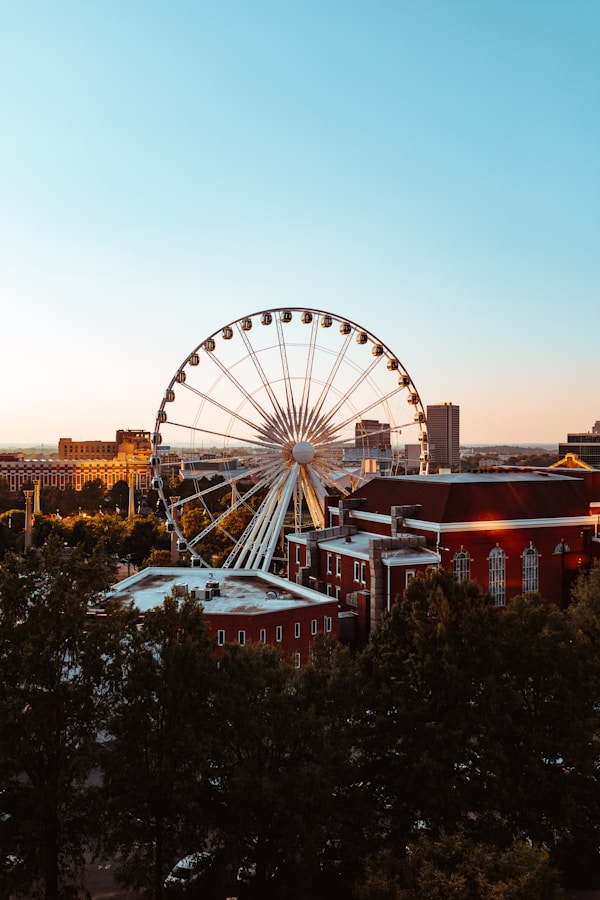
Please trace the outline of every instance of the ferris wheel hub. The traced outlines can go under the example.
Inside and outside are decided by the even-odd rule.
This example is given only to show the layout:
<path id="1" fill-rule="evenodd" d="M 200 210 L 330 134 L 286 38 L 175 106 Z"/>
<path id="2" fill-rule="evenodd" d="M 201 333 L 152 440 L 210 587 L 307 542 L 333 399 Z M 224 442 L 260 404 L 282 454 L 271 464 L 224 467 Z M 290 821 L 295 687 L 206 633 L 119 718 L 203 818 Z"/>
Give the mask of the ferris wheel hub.
<path id="1" fill-rule="evenodd" d="M 315 450 L 312 444 L 306 441 L 301 441 L 296 443 L 292 449 L 292 455 L 295 461 L 302 465 L 306 465 L 312 461 L 315 455 Z"/>

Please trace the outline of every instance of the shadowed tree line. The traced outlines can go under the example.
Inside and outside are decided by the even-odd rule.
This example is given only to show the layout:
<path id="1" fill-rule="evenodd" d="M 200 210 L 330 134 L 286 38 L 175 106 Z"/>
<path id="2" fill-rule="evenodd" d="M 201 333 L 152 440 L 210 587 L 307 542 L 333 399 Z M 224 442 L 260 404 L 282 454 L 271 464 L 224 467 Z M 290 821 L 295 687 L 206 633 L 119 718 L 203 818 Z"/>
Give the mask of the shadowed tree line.
<path id="1" fill-rule="evenodd" d="M 138 567 L 144 565 L 173 566 L 170 550 L 170 537 L 165 528 L 164 513 L 156 491 L 149 491 L 147 495 L 136 492 L 135 513 L 129 517 L 129 488 L 127 482 L 119 481 L 109 491 L 105 491 L 101 479 L 85 482 L 79 493 L 70 486 L 61 490 L 55 487 L 41 488 L 41 514 L 35 516 L 31 538 L 33 546 L 42 547 L 51 535 L 60 538 L 69 548 L 81 545 L 89 555 L 100 539 L 115 558 Z M 228 512 L 231 502 L 231 486 L 225 483 L 222 476 L 200 479 L 198 485 L 201 490 L 210 489 L 203 499 L 192 499 L 197 487 L 194 480 L 174 480 L 169 489 L 174 496 L 192 498 L 184 505 L 179 524 L 184 537 L 193 538 L 210 525 L 214 518 L 223 515 L 220 526 L 209 530 L 195 551 L 218 567 L 231 549 L 232 538 L 237 539 L 243 532 L 265 493 L 260 491 L 243 507 Z M 23 491 L 16 497 L 8 492 L 6 482 L 0 479 L 0 559 L 8 552 L 22 553 L 24 548 L 25 504 Z M 24 487 L 34 489 L 32 481 Z"/>
<path id="2" fill-rule="evenodd" d="M 210 846 L 214 863 L 201 897 L 238 896 L 298 900 L 343 897 L 364 900 L 560 898 L 563 884 L 593 884 L 597 876 L 600 821 L 598 718 L 600 695 L 600 566 L 581 578 L 566 612 L 548 606 L 536 595 L 519 598 L 500 615 L 474 582 L 458 583 L 441 569 L 413 580 L 361 653 L 354 656 L 332 638 L 316 639 L 310 665 L 297 670 L 271 646 L 230 644 L 217 660 L 200 603 L 172 596 L 141 620 L 134 609 L 108 609 L 108 616 L 90 618 L 87 610 L 105 598 L 112 578 L 110 557 L 101 540 L 89 554 L 82 545 L 66 556 L 63 542 L 52 534 L 44 545 L 21 556 L 7 554 L 0 569 L 0 896 L 55 899 L 86 896 L 82 879 L 86 854 L 115 861 L 121 883 L 147 897 L 163 898 L 165 875 L 180 856 Z"/>

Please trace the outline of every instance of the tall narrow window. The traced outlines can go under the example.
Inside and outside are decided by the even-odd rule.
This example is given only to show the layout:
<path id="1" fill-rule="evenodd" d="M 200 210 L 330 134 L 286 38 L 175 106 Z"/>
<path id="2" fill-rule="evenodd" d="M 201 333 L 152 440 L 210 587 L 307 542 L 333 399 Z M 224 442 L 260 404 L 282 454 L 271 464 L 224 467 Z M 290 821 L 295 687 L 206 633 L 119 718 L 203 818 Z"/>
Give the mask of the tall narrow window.
<path id="1" fill-rule="evenodd" d="M 276 626 L 276 642 L 281 642 L 282 640 L 282 627 L 283 626 L 280 625 Z"/>
<path id="2" fill-rule="evenodd" d="M 217 642 L 218 646 L 223 646 L 225 642 L 225 631 L 220 629 L 217 632 Z"/>
<path id="3" fill-rule="evenodd" d="M 331 553 L 327 553 L 326 558 L 326 570 L 327 574 L 331 574 L 332 572 L 332 555 Z"/>
<path id="4" fill-rule="evenodd" d="M 340 556 L 336 556 L 336 577 L 340 577 L 341 575 L 341 558 Z"/>
<path id="5" fill-rule="evenodd" d="M 294 626 L 294 634 L 296 639 L 300 638 L 301 632 L 301 626 L 300 622 L 296 622 Z"/>
<path id="6" fill-rule="evenodd" d="M 536 548 L 531 544 L 524 550 L 522 556 L 522 593 L 537 592 L 539 588 L 539 554 Z"/>
<path id="7" fill-rule="evenodd" d="M 355 582 L 359 582 L 360 578 L 360 562 L 355 560 L 353 565 L 354 571 L 354 580 Z"/>
<path id="8" fill-rule="evenodd" d="M 453 569 L 454 575 L 457 581 L 460 582 L 470 579 L 470 567 L 471 559 L 468 552 L 462 548 L 453 555 Z"/>
<path id="9" fill-rule="evenodd" d="M 317 619 L 312 619 L 311 622 L 311 634 L 316 636 L 318 627 L 317 623 Z"/>
<path id="10" fill-rule="evenodd" d="M 488 558 L 489 568 L 489 591 L 494 601 L 494 605 L 500 607 L 505 606 L 506 602 L 506 556 L 504 551 L 498 545 L 491 550 Z"/>

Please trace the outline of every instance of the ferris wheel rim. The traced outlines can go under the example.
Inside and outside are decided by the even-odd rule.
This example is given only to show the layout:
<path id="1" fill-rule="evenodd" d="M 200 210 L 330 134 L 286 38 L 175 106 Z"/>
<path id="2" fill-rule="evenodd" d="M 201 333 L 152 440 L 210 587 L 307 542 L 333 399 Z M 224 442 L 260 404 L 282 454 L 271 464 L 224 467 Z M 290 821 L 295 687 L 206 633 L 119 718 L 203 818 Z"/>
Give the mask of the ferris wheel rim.
<path id="1" fill-rule="evenodd" d="M 411 391 L 415 418 L 400 427 L 417 425 L 421 447 L 421 471 L 427 471 L 427 437 L 425 412 L 414 381 L 391 348 L 371 331 L 345 316 L 306 306 L 282 306 L 264 309 L 239 317 L 209 334 L 186 356 L 171 378 L 158 411 L 152 441 L 153 482 L 164 505 L 168 531 L 177 536 L 178 551 L 190 553 L 190 564 L 214 567 L 214 561 L 207 562 L 196 549 L 202 537 L 218 528 L 227 533 L 223 525 L 225 514 L 210 518 L 208 525 L 196 535 L 186 538 L 180 526 L 181 512 L 187 502 L 198 501 L 208 510 L 206 498 L 213 488 L 198 489 L 183 501 L 171 505 L 163 483 L 159 461 L 163 426 L 168 426 L 220 438 L 225 442 L 239 441 L 259 449 L 264 455 L 263 465 L 264 475 L 233 505 L 236 478 L 226 476 L 220 487 L 232 487 L 232 511 L 241 507 L 251 510 L 250 501 L 259 490 L 265 489 L 267 502 L 263 501 L 239 540 L 229 535 L 234 545 L 221 564 L 237 567 L 268 568 L 273 560 L 277 526 L 282 526 L 285 512 L 299 488 L 309 505 L 313 525 L 324 524 L 318 518 L 317 506 L 326 488 L 333 483 L 324 457 L 315 459 L 317 445 L 337 446 L 331 437 L 343 429 L 332 421 L 339 408 L 347 407 L 345 427 L 373 408 L 384 406 L 400 389 L 396 388 L 385 395 L 374 393 L 372 405 L 353 410 L 351 400 L 357 384 L 366 381 L 377 370 L 378 356 L 386 360 L 404 379 L 403 387 Z M 247 353 L 234 364 L 251 360 L 259 379 L 256 389 L 257 396 L 263 390 L 274 408 L 266 410 L 241 383 L 225 367 L 213 382 L 232 382 L 240 392 L 238 411 L 197 388 L 189 389 L 198 396 L 203 411 L 206 404 L 213 404 L 229 417 L 228 433 L 199 426 L 200 411 L 194 424 L 176 422 L 168 418 L 166 409 L 179 385 L 186 389 L 186 367 L 197 365 L 200 354 L 207 352 L 217 367 L 224 366 L 215 351 L 219 339 L 231 340 L 235 333 L 241 334 Z M 345 350 L 323 348 L 317 341 L 318 325 L 329 328 L 338 324 L 347 349 L 353 336 L 362 344 L 371 344 L 374 358 L 365 371 L 351 359 L 344 360 Z M 299 347 L 314 355 L 316 349 L 335 358 L 327 381 L 313 380 L 311 371 L 293 377 L 289 374 L 286 353 Z M 303 325 L 312 325 L 311 342 L 286 342 L 281 330 L 299 314 Z M 261 364 L 252 356 L 276 349 L 280 350 L 282 370 L 272 382 L 262 370 Z M 257 350 L 249 334 L 257 321 L 263 324 L 275 324 L 273 343 Z M 344 361 L 347 369 L 355 365 L 359 377 L 343 392 L 333 384 L 333 377 Z M 255 439 L 238 436 L 232 430 L 233 421 L 256 426 Z M 309 410 L 304 398 L 314 384 L 321 386 L 315 410 Z M 238 412 L 246 405 L 262 415 L 262 422 L 255 423 Z M 302 404 L 297 410 L 293 387 L 303 379 Z M 322 416 L 321 407 L 337 393 L 337 403 Z M 273 384 L 287 396 L 287 406 L 274 394 Z M 283 443 L 287 455 L 285 471 L 281 462 Z M 313 424 L 316 445 L 307 439 Z M 337 441 L 338 448 L 351 445 L 346 441 Z"/>

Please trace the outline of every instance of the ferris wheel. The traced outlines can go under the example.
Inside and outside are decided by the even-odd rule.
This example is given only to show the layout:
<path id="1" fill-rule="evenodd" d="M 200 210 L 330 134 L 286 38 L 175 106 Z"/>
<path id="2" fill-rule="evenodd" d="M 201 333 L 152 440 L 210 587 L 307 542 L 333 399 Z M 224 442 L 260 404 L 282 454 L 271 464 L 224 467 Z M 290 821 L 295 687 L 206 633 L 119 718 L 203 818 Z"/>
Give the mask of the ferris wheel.
<path id="1" fill-rule="evenodd" d="M 428 471 L 428 446 L 425 414 L 418 392 L 398 357 L 372 333 L 344 317 L 311 308 L 283 308 L 256 312 L 228 324 L 203 340 L 186 358 L 171 379 L 158 410 L 152 441 L 152 484 L 164 506 L 167 518 L 166 526 L 181 553 L 189 554 L 191 566 L 269 569 L 283 559 L 283 531 L 325 527 L 327 495 L 345 496 L 373 473 L 394 474 L 406 470 L 409 448 L 417 448 L 416 459 L 421 475 Z"/>

